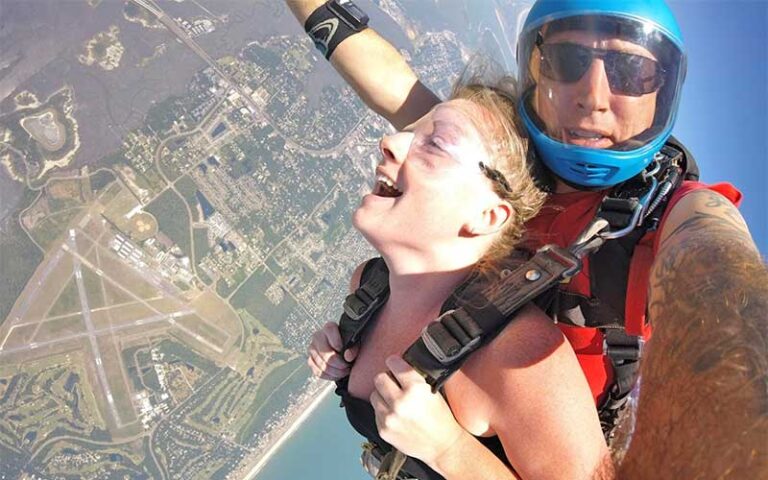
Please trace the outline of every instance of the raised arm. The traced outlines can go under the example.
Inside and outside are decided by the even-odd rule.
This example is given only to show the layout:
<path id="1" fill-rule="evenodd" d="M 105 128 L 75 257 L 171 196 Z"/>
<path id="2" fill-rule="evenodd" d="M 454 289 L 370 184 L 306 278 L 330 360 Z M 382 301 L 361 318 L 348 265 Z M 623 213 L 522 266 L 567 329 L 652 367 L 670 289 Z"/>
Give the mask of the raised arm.
<path id="1" fill-rule="evenodd" d="M 768 393 L 766 389 L 768 368 L 768 273 L 740 214 L 723 196 L 704 189 L 690 193 L 676 205 L 664 227 L 661 247 L 653 268 L 649 294 L 649 314 L 654 326 L 654 332 L 641 367 L 642 377 L 636 429 L 630 448 L 620 468 L 620 479 L 669 478 L 758 478 L 768 470 Z"/>
<path id="2" fill-rule="evenodd" d="M 397 129 L 401 129 L 419 119 L 441 100 L 419 81 L 416 75 L 397 50 L 370 27 L 342 41 L 330 58 L 332 65 L 370 108 L 393 124 Z M 325 2 L 321 0 L 286 0 L 287 4 L 303 28 L 306 20 L 313 11 Z"/>

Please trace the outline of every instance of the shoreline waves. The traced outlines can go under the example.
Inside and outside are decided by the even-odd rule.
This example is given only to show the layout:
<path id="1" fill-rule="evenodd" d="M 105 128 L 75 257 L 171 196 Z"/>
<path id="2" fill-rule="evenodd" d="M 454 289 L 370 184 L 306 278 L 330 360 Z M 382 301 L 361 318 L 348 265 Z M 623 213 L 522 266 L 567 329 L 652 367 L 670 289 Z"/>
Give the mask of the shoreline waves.
<path id="1" fill-rule="evenodd" d="M 328 386 L 322 388 L 302 410 L 300 416 L 287 427 L 269 447 L 266 451 L 253 466 L 249 468 L 247 472 L 242 478 L 245 480 L 254 480 L 258 474 L 280 448 L 301 426 L 309 417 L 321 404 L 329 394 L 333 392 L 336 384 L 329 382 Z"/>

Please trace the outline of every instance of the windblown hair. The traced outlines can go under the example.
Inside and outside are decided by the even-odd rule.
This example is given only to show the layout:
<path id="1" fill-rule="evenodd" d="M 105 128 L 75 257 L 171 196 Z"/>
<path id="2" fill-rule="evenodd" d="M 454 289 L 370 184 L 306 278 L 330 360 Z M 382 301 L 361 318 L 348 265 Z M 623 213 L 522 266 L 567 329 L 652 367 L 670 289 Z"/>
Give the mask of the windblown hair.
<path id="1" fill-rule="evenodd" d="M 450 99 L 464 99 L 479 107 L 481 114 L 473 117 L 474 125 L 484 138 L 486 148 L 493 162 L 492 166 L 481 166 L 492 180 L 495 192 L 511 206 L 512 213 L 505 226 L 502 234 L 487 253 L 479 265 L 482 270 L 511 254 L 522 238 L 525 230 L 525 223 L 536 215 L 547 196 L 537 186 L 527 163 L 528 140 L 518 114 L 516 82 L 512 77 L 503 76 L 492 82 L 486 81 L 489 76 L 487 66 L 483 65 L 480 73 L 468 74 L 470 68 L 477 73 L 477 62 L 473 61 L 454 88 Z"/>

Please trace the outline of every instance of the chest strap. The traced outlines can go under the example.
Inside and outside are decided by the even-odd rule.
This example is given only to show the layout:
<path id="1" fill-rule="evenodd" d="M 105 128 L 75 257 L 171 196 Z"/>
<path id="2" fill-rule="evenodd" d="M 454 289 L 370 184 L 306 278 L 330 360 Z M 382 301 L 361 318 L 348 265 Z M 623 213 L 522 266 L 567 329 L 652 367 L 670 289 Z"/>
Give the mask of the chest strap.
<path id="1" fill-rule="evenodd" d="M 343 351 L 358 343 L 362 334 L 373 315 L 386 301 L 389 295 L 389 271 L 383 259 L 378 257 L 367 262 L 362 272 L 360 286 L 351 294 L 346 297 L 343 306 L 343 312 L 339 321 L 339 328 L 343 344 Z"/>

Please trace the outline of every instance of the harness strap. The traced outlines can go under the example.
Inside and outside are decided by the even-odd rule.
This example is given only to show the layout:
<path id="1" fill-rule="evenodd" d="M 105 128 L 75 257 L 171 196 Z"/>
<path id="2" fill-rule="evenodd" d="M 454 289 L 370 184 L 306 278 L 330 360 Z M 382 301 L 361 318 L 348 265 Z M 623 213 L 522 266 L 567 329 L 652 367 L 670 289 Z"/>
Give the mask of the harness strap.
<path id="1" fill-rule="evenodd" d="M 605 437 L 609 444 L 613 437 L 619 413 L 623 410 L 639 375 L 639 360 L 642 354 L 643 338 L 625 333 L 625 331 L 616 329 L 607 329 L 604 333 L 604 340 L 603 349 L 605 354 L 610 360 L 614 375 L 613 382 L 598 410 L 598 414 Z"/>
<path id="2" fill-rule="evenodd" d="M 472 352 L 495 337 L 498 332 L 512 320 L 515 312 L 554 285 L 568 279 L 582 268 L 580 259 L 568 250 L 551 245 L 542 248 L 529 260 L 511 271 L 505 270 L 498 281 L 492 283 L 480 294 L 472 294 L 471 303 L 466 302 L 455 309 L 444 312 L 436 321 L 427 325 L 420 336 L 406 351 L 403 358 L 423 375 L 434 391 L 438 391 L 452 373 L 459 369 Z"/>
<path id="3" fill-rule="evenodd" d="M 602 328 L 622 328 L 623 320 L 609 304 L 574 292 L 563 291 L 557 293 L 555 297 L 556 304 L 553 307 L 553 311 L 552 316 L 556 321 L 582 327 L 589 326 L 593 327 L 598 326 Z"/>
<path id="4" fill-rule="evenodd" d="M 628 227 L 631 223 L 634 213 L 640 205 L 638 198 L 620 198 L 606 197 L 603 201 L 600 207 L 599 216 L 607 220 L 612 229 L 619 229 Z"/>
<path id="5" fill-rule="evenodd" d="M 608 221 L 612 231 L 601 236 L 607 241 L 590 257 L 590 297 L 560 289 L 548 313 L 559 321 L 576 326 L 618 329 L 630 328 L 630 334 L 643 335 L 650 331 L 644 323 L 645 313 L 645 296 L 653 252 L 646 250 L 648 233 L 655 231 L 668 203 L 670 193 L 679 186 L 683 178 L 684 155 L 682 151 L 666 144 L 656 157 L 658 168 L 634 178 L 617 187 L 603 199 L 595 217 Z M 632 319 L 637 324 L 640 317 L 639 325 L 626 326 L 626 319 Z"/>
<path id="6" fill-rule="evenodd" d="M 396 449 L 393 449 L 386 453 L 381 462 L 379 472 L 375 475 L 375 480 L 397 480 L 402 469 L 408 457 L 400 451 Z"/>
<path id="7" fill-rule="evenodd" d="M 381 257 L 372 259 L 365 265 L 361 279 L 361 284 L 354 292 L 346 297 L 343 307 L 343 312 L 339 321 L 339 328 L 343 344 L 343 351 L 358 343 L 361 335 L 374 312 L 385 303 L 389 295 L 389 270 Z"/>

